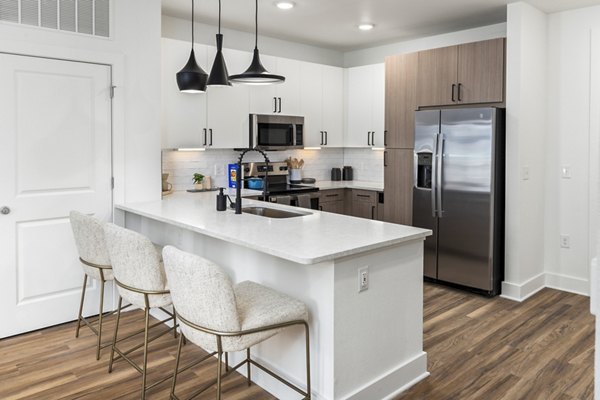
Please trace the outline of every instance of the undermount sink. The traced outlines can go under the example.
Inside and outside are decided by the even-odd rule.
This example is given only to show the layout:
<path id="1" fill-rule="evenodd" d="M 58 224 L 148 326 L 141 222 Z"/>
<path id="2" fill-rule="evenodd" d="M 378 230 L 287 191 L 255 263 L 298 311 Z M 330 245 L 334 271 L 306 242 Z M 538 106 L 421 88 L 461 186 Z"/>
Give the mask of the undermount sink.
<path id="1" fill-rule="evenodd" d="M 246 207 L 242 208 L 242 212 L 270 218 L 288 218 L 305 216 L 312 214 L 307 212 L 294 212 L 286 211 L 278 209 L 263 207 Z"/>

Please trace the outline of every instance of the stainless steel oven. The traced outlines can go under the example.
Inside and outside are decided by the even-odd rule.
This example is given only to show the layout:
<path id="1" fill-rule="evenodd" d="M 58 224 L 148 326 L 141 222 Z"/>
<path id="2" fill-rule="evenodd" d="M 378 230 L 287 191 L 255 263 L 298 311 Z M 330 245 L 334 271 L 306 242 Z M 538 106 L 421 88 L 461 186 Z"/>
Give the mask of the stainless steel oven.
<path id="1" fill-rule="evenodd" d="M 300 148 L 304 147 L 303 133 L 304 117 L 275 115 L 250 114 L 250 139 L 249 148 L 259 148 L 265 150 L 280 150 Z"/>
<path id="2" fill-rule="evenodd" d="M 286 162 L 273 162 L 268 164 L 267 185 L 267 200 L 271 202 L 319 210 L 319 188 L 311 185 L 307 185 L 291 184 L 287 182 L 288 170 Z M 243 163 L 243 188 L 250 188 L 250 181 L 257 178 L 264 178 L 267 167 L 264 162 Z M 257 196 L 257 200 L 263 200 L 263 196 Z M 261 190 L 263 182 L 258 182 L 261 184 L 259 188 L 254 188 Z"/>

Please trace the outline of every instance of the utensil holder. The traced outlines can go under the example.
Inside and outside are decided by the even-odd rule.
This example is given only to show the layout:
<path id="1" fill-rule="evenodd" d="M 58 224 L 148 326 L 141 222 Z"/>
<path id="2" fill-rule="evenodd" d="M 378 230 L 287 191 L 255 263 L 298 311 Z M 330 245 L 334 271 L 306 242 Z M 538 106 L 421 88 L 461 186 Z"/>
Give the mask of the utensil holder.
<path id="1" fill-rule="evenodd" d="M 300 169 L 291 169 L 289 170 L 290 176 L 290 182 L 301 182 L 302 178 Z"/>

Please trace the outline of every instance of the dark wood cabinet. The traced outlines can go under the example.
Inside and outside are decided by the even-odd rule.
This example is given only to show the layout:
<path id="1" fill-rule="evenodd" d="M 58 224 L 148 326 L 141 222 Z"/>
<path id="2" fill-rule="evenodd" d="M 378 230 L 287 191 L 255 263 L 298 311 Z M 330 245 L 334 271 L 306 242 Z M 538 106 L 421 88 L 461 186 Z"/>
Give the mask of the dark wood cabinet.
<path id="1" fill-rule="evenodd" d="M 413 176 L 413 149 L 389 149 L 384 152 L 384 221 L 394 223 L 408 225 L 412 225 L 412 198 Z"/>
<path id="2" fill-rule="evenodd" d="M 417 102 L 419 106 L 437 106 L 463 104 L 494 103 L 502 103 L 504 99 L 505 40 L 502 38 L 423 51 L 418 54 Z"/>
<path id="3" fill-rule="evenodd" d="M 457 77 L 458 75 L 457 100 L 461 103 L 469 104 L 480 103 L 500 103 L 504 101 L 504 39 L 497 39 L 465 44 L 458 47 L 458 62 Z"/>
<path id="4" fill-rule="evenodd" d="M 346 214 L 345 189 L 331 189 L 329 190 L 324 190 L 320 191 L 319 210 L 329 212 L 341 214 Z"/>
<path id="5" fill-rule="evenodd" d="M 357 217 L 371 219 L 377 219 L 377 207 L 378 205 L 377 192 L 364 190 L 353 189 L 351 192 L 351 215 Z"/>
<path id="6" fill-rule="evenodd" d="M 419 58 L 418 53 L 411 53 L 386 57 L 385 62 L 385 119 L 384 144 L 386 148 L 414 148 L 414 112 L 417 107 L 417 74 Z"/>

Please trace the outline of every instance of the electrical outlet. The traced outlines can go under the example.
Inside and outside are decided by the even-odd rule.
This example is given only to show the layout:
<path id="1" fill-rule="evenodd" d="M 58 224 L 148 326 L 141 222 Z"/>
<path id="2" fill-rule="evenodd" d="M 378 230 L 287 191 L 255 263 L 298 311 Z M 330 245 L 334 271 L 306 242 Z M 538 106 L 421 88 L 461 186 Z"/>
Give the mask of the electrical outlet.
<path id="1" fill-rule="evenodd" d="M 361 268 L 358 271 L 358 291 L 361 292 L 367 290 L 369 287 L 369 268 L 370 267 L 366 266 Z"/>
<path id="2" fill-rule="evenodd" d="M 528 167 L 527 165 L 522 167 L 521 176 L 522 180 L 529 180 L 530 178 L 530 174 L 529 165 Z"/>
<path id="3" fill-rule="evenodd" d="M 570 235 L 565 234 L 561 234 L 560 237 L 560 247 L 563 248 L 570 248 Z"/>
<path id="4" fill-rule="evenodd" d="M 561 177 L 564 179 L 570 179 L 571 177 L 571 167 L 568 165 L 563 165 L 561 168 Z"/>

